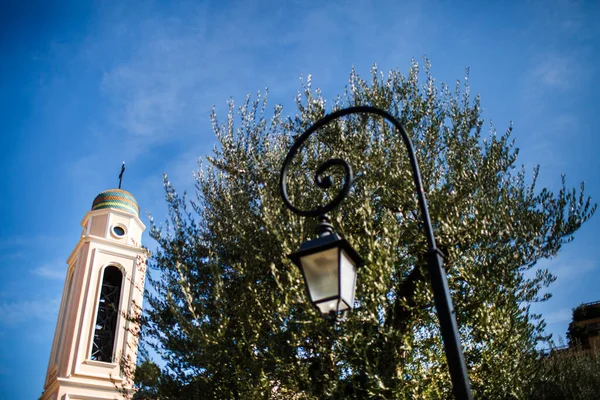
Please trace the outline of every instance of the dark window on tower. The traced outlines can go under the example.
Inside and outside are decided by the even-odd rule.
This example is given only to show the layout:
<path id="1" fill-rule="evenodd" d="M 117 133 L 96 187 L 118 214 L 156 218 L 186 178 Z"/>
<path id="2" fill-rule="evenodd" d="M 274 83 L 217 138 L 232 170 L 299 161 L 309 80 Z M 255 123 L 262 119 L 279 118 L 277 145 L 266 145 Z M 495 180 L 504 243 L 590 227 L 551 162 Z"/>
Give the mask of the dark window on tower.
<path id="1" fill-rule="evenodd" d="M 104 271 L 96 319 L 91 357 L 92 360 L 107 362 L 113 362 L 113 353 L 115 342 L 117 321 L 119 316 L 119 302 L 123 275 L 120 269 L 114 266 L 107 266 Z"/>

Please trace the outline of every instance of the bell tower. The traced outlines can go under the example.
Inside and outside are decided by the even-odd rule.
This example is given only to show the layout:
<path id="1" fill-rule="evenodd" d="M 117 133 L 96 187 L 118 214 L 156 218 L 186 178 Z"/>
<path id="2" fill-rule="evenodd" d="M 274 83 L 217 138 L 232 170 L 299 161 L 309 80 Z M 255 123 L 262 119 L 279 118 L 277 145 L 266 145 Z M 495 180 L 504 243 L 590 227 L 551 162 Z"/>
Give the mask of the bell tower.
<path id="1" fill-rule="evenodd" d="M 146 226 L 139 220 L 139 207 L 136 200 L 129 192 L 119 189 L 111 189 L 101 193 L 94 199 L 91 210 L 84 216 L 81 224 L 83 228 L 79 241 L 67 261 L 68 268 L 43 393 L 40 400 L 122 399 L 133 392 L 132 383 L 123 371 L 133 371 L 137 352 L 138 328 L 134 317 L 139 315 L 142 303 L 147 253 L 141 246 L 141 238 Z"/>

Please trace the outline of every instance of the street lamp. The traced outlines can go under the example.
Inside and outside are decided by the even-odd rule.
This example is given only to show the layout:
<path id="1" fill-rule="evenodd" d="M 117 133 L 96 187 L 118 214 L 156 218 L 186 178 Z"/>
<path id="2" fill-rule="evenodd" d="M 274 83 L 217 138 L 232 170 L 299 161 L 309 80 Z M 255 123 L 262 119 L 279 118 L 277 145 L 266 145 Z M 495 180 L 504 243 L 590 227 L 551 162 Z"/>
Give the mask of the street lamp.
<path id="1" fill-rule="evenodd" d="M 300 268 L 312 303 L 324 314 L 334 320 L 338 313 L 353 309 L 357 268 L 363 264 L 363 260 L 347 241 L 334 232 L 327 216 L 321 216 L 317 229 L 317 238 L 304 243 L 298 251 L 290 255 L 291 260 Z"/>
<path id="2" fill-rule="evenodd" d="M 280 189 L 282 198 L 285 204 L 292 212 L 305 217 L 319 217 L 320 222 L 317 228 L 318 238 L 304 243 L 299 250 L 289 256 L 301 270 L 312 302 L 325 316 L 352 309 L 354 301 L 354 290 L 356 282 L 356 270 L 362 262 L 360 257 L 348 242 L 335 233 L 326 215 L 330 211 L 339 205 L 349 193 L 353 180 L 352 169 L 344 159 L 329 159 L 316 170 L 315 183 L 323 189 L 332 186 L 332 177 L 324 175 L 331 166 L 340 166 L 344 168 L 345 173 L 343 186 L 335 198 L 329 203 L 310 210 L 299 209 L 290 202 L 287 192 L 287 176 L 289 165 L 299 149 L 312 133 L 336 119 L 351 114 L 374 114 L 382 117 L 392 124 L 401 136 L 407 149 L 411 167 L 428 246 L 427 259 L 433 294 L 454 392 L 456 398 L 471 400 L 472 396 L 454 310 L 449 291 L 442 255 L 436 244 L 425 197 L 422 181 L 412 143 L 402 124 L 388 112 L 372 106 L 356 106 L 336 111 L 320 119 L 295 140 L 284 161 L 280 177 Z"/>

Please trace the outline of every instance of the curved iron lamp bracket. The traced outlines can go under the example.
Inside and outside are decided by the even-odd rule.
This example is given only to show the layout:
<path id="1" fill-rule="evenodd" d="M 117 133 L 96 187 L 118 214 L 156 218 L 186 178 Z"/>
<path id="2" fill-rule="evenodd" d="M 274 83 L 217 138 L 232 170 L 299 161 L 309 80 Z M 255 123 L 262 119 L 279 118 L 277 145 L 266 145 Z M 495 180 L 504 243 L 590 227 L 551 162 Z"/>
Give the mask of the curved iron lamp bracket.
<path id="1" fill-rule="evenodd" d="M 331 176 L 326 175 L 327 170 L 334 166 L 343 166 L 345 174 L 343 186 L 334 199 L 327 204 L 319 206 L 311 210 L 302 210 L 293 205 L 289 199 L 287 191 L 287 174 L 292 159 L 311 134 L 335 120 L 344 116 L 355 114 L 372 114 L 379 115 L 392 124 L 400 135 L 407 149 L 418 198 L 419 205 L 425 228 L 429 248 L 436 248 L 435 241 L 428 211 L 422 182 L 413 145 L 406 131 L 400 121 L 386 111 L 372 106 L 356 106 L 339 110 L 325 116 L 316 122 L 295 140 L 284 161 L 280 176 L 280 192 L 285 205 L 293 212 L 301 216 L 312 217 L 323 215 L 337 207 L 347 196 L 353 183 L 352 167 L 344 160 L 337 158 L 328 160 L 318 167 L 315 177 L 315 184 L 322 188 L 329 188 L 333 182 Z"/>

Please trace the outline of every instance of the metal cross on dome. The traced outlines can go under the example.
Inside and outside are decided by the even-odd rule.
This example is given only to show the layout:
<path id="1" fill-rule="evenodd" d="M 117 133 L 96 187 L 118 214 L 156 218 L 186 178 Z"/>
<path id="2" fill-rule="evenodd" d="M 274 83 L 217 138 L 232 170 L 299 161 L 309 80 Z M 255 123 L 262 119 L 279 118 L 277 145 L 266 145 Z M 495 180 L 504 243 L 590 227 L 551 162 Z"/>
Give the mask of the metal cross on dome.
<path id="1" fill-rule="evenodd" d="M 121 189 L 122 182 L 122 178 L 125 170 L 125 161 L 123 161 L 121 168 L 121 170 L 119 176 L 119 184 L 118 188 Z"/>

